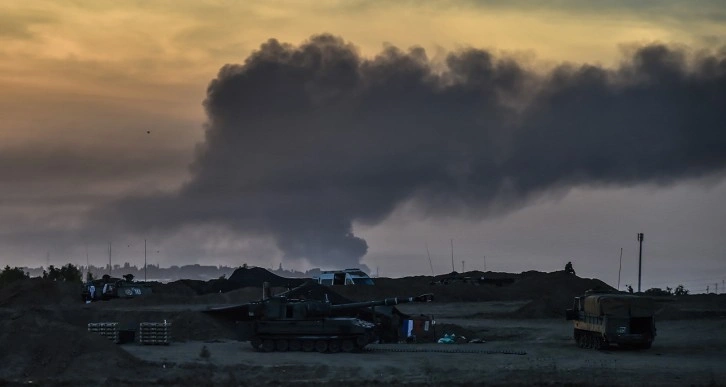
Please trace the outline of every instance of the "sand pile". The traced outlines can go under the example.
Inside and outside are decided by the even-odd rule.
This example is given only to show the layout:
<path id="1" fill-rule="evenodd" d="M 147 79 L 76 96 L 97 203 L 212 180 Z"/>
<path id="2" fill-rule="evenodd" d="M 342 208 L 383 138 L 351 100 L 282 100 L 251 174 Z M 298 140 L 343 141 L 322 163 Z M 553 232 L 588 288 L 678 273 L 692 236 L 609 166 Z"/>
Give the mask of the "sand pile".
<path id="1" fill-rule="evenodd" d="M 284 278 L 272 273 L 265 269 L 256 267 L 248 268 L 241 267 L 235 270 L 227 281 L 234 284 L 235 288 L 244 287 L 261 287 L 264 282 L 268 282 L 270 286 L 279 287 L 295 287 L 300 285 L 306 281 L 305 279 L 297 278 Z"/>
<path id="2" fill-rule="evenodd" d="M 0 306 L 25 306 L 42 305 L 77 304 L 81 302 L 81 285 L 78 283 L 69 283 L 57 281 L 51 281 L 38 278 L 17 281 L 0 288 Z"/>
<path id="3" fill-rule="evenodd" d="M 521 273 L 520 279 L 508 287 L 510 299 L 528 299 L 532 301 L 511 315 L 512 317 L 525 318 L 558 318 L 564 316 L 564 311 L 572 306 L 574 297 L 582 295 L 589 289 L 615 290 L 600 280 L 595 279 L 581 278 L 561 271 L 549 273 L 532 272 Z"/>
<path id="4" fill-rule="evenodd" d="M 127 353 L 108 340 L 96 334 L 89 333 L 84 329 L 59 321 L 44 318 L 38 313 L 29 310 L 4 316 L 0 321 L 0 359 L 0 379 L 9 379 L 25 377 L 42 379 L 46 377 L 75 376 L 110 366 L 132 369 L 137 361 Z"/>

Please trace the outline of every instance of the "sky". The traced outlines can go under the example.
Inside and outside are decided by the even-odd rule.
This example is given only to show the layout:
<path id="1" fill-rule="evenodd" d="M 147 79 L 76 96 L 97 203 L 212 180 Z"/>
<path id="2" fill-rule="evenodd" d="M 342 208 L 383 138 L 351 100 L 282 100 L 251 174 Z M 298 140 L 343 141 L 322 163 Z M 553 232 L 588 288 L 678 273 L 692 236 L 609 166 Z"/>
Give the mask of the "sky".
<path id="1" fill-rule="evenodd" d="M 637 285 L 637 233 L 644 232 L 642 289 L 682 284 L 697 293 L 726 280 L 726 207 L 726 112 L 726 8 L 721 1 L 400 1 L 9 1 L 0 4 L 0 264 L 31 266 L 74 263 L 105 264 L 111 242 L 114 262 L 142 265 L 146 238 L 148 261 L 162 266 L 190 264 L 279 266 L 295 269 L 365 267 L 373 274 L 392 277 L 446 273 L 455 270 L 558 271 L 570 260 L 579 276 L 599 278 L 614 286 Z"/>

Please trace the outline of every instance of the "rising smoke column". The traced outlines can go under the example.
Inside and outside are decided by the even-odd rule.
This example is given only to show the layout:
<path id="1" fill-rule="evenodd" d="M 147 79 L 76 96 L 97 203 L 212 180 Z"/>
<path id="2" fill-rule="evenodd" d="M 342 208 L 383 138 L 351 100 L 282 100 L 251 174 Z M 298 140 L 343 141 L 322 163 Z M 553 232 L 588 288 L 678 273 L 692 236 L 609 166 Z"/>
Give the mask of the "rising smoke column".
<path id="1" fill-rule="evenodd" d="M 589 65 L 564 64 L 544 74 L 532 72 L 512 58 L 498 57 L 484 50 L 470 49 L 450 53 L 442 66 L 429 60 L 422 48 L 405 51 L 389 46 L 373 58 L 363 58 L 351 44 L 331 35 L 322 35 L 296 46 L 269 40 L 239 65 L 225 65 L 209 86 L 204 104 L 208 117 L 204 142 L 198 147 L 189 182 L 177 194 L 127 198 L 101 211 L 137 229 L 169 229 L 189 224 L 216 223 L 231 227 L 243 234 L 270 235 L 287 257 L 308 259 L 314 265 L 339 267 L 357 265 L 368 245 L 352 233 L 353 221 L 374 224 L 383 220 L 397 205 L 411 200 L 421 210 L 435 215 L 465 210 L 471 217 L 512 210 L 536 195 L 577 186 L 600 185 L 624 186 L 648 183 L 663 184 L 722 171 L 726 165 L 726 60 L 723 53 L 688 56 L 684 51 L 657 44 L 640 47 L 615 70 Z"/>

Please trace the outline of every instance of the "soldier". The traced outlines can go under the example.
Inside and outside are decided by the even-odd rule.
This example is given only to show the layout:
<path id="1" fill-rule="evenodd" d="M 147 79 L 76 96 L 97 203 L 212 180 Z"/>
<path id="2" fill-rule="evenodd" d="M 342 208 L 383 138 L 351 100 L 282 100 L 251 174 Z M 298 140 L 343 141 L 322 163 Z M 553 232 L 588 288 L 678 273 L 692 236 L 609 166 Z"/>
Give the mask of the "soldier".
<path id="1" fill-rule="evenodd" d="M 573 266 L 571 262 L 568 262 L 565 267 L 565 271 L 568 275 L 569 274 L 575 275 L 575 272 Z"/>
<path id="2" fill-rule="evenodd" d="M 95 286 L 91 283 L 89 287 L 89 291 L 90 299 L 87 301 L 89 302 L 94 300 L 95 296 Z"/>

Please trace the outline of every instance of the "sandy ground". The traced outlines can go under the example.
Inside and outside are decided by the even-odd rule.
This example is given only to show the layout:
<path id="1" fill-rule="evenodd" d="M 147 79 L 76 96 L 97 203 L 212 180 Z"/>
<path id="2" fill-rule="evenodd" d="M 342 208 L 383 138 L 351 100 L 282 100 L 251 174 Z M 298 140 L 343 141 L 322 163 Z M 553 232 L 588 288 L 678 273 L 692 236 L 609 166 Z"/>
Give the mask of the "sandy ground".
<path id="1" fill-rule="evenodd" d="M 454 301 L 398 305 L 404 313 L 434 315 L 438 337 L 454 327 L 472 337 L 486 339 L 484 344 L 378 344 L 369 346 L 370 351 L 348 354 L 326 354 L 295 352 L 263 353 L 254 351 L 248 343 L 235 341 L 234 324 L 219 321 L 200 311 L 212 305 L 241 301 L 242 293 L 199 297 L 155 296 L 147 300 L 118 300 L 88 304 L 79 304 L 73 288 L 60 298 L 57 288 L 39 282 L 31 285 L 43 291 L 35 294 L 23 288 L 6 290 L 0 308 L 0 385 L 144 386 L 149 385 L 251 385 L 352 386 L 400 384 L 409 385 L 679 385 L 726 385 L 726 316 L 726 297 L 691 297 L 665 301 L 660 315 L 669 317 L 657 320 L 658 335 L 651 349 L 639 351 L 611 349 L 599 351 L 577 348 L 572 339 L 572 324 L 562 318 L 542 318 L 564 308 L 551 309 L 550 301 L 541 302 L 546 308 L 530 308 L 536 292 L 521 292 L 530 296 L 519 300 L 476 301 Z M 168 346 L 117 345 L 85 329 L 88 322 L 113 321 L 130 326 L 142 321 L 172 321 L 174 341 Z M 443 289 L 464 294 L 475 287 Z M 440 350 L 465 351 L 472 353 L 447 353 Z M 205 346 L 210 357 L 199 356 Z M 397 293 L 389 289 L 379 289 L 383 293 Z M 541 313 L 540 317 L 532 318 L 531 312 Z"/>
<path id="2" fill-rule="evenodd" d="M 171 373 L 176 368 L 192 364 L 198 367 L 211 367 L 222 373 L 231 369 L 247 370 L 248 378 L 242 373 L 239 379 L 228 374 L 229 379 L 240 383 L 267 382 L 330 383 L 343 380 L 355 383 L 406 383 L 423 384 L 478 383 L 500 385 L 521 384 L 648 385 L 726 385 L 726 355 L 722 352 L 726 345 L 726 320 L 687 320 L 661 322 L 658 327 L 659 336 L 650 350 L 637 351 L 612 349 L 599 351 L 576 348 L 571 338 L 571 328 L 567 322 L 559 320 L 472 320 L 458 320 L 490 337 L 485 344 L 446 345 L 442 344 L 401 344 L 371 345 L 369 352 L 349 354 L 287 353 L 258 353 L 245 342 L 229 341 L 212 342 L 192 341 L 174 344 L 168 347 L 123 346 L 128 352 Z M 386 352 L 391 349 L 422 351 L 443 349 L 485 350 L 492 353 Z M 211 355 L 207 360 L 199 356 L 204 345 Z M 523 355 L 498 353 L 498 351 L 527 353 Z"/>

